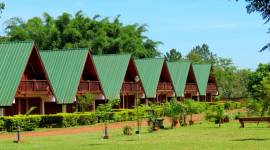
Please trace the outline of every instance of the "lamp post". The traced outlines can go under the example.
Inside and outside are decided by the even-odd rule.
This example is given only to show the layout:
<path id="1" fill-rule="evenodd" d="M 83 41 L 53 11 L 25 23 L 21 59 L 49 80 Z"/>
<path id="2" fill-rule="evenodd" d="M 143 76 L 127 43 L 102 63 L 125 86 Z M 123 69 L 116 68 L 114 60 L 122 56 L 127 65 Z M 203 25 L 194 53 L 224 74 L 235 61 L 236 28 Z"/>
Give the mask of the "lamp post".
<path id="1" fill-rule="evenodd" d="M 135 79 L 134 79 L 136 83 L 136 94 L 135 98 L 136 102 L 135 100 L 136 105 L 137 119 L 137 129 L 136 134 L 140 134 L 139 118 L 138 109 L 138 89 L 139 79 L 140 81 L 139 76 L 135 76 Z"/>

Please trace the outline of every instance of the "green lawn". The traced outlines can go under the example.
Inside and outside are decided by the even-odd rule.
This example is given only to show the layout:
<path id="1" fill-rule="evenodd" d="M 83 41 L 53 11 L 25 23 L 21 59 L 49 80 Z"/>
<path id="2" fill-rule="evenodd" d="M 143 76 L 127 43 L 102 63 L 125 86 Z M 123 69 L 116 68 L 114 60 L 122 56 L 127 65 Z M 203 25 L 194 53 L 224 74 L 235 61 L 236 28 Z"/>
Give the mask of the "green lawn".
<path id="1" fill-rule="evenodd" d="M 30 150 L 34 149 L 41 150 L 81 150 L 102 150 L 117 149 L 115 150 L 127 149 L 131 150 L 136 149 L 162 149 L 166 150 L 173 149 L 188 149 L 186 150 L 201 149 L 213 150 L 222 149 L 230 149 L 249 150 L 270 149 L 270 130 L 267 126 L 267 124 L 261 124 L 257 127 L 255 123 L 246 124 L 246 128 L 240 129 L 237 122 L 226 124 L 219 128 L 212 123 L 206 123 L 199 124 L 189 127 L 181 127 L 173 130 L 167 129 L 152 133 L 148 133 L 146 128 L 143 129 L 143 133 L 139 136 L 138 135 L 126 136 L 122 135 L 122 130 L 109 130 L 112 139 L 106 140 L 101 139 L 102 132 L 87 133 L 71 135 L 64 135 L 41 137 L 26 138 L 24 143 L 17 144 L 12 142 L 12 140 L 6 140 L 0 139 L 0 150 Z"/>

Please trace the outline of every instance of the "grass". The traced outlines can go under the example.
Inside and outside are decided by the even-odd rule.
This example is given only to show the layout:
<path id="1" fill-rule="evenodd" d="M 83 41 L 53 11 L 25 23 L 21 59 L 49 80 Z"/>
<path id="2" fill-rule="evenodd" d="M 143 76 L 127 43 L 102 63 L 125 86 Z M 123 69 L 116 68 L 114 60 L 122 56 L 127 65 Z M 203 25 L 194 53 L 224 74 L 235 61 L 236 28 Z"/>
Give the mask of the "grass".
<path id="1" fill-rule="evenodd" d="M 237 149 L 253 150 L 268 149 L 270 148 L 270 130 L 267 124 L 262 123 L 258 126 L 254 123 L 246 124 L 246 128 L 239 128 L 239 123 L 236 122 L 224 124 L 220 129 L 216 124 L 204 122 L 204 123 L 186 127 L 182 127 L 171 130 L 172 129 L 166 129 L 151 133 L 147 133 L 147 128 L 143 128 L 142 134 L 139 137 L 138 135 L 126 136 L 122 135 L 122 130 L 118 129 L 108 131 L 111 136 L 110 140 L 104 140 L 101 138 L 102 132 L 97 132 L 68 135 L 63 135 L 40 137 L 33 137 L 25 138 L 23 143 L 18 144 L 9 139 L 0 139 L 0 150 L 34 150 L 36 149 L 41 150 L 71 150 L 75 149 L 80 150 L 87 150 L 91 149 L 96 150 L 109 150 L 113 149 L 122 150 L 127 149 L 131 150 L 136 149 L 142 150 L 155 149 L 163 150 L 174 149 L 194 150 L 199 149 L 215 150 L 224 149 L 232 150 Z"/>

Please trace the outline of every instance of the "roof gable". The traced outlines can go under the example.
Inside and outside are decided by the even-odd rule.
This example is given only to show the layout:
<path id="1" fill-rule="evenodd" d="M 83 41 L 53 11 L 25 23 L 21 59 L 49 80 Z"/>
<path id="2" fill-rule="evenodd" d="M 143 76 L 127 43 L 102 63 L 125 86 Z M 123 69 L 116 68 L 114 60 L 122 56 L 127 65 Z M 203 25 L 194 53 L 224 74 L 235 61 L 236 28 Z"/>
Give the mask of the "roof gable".
<path id="1" fill-rule="evenodd" d="M 0 106 L 10 106 L 16 94 L 17 89 L 19 85 L 22 75 L 25 69 L 31 53 L 33 49 L 34 45 L 34 42 L 30 41 L 28 42 L 8 42 L 0 43 Z"/>
<path id="2" fill-rule="evenodd" d="M 207 86 L 210 73 L 211 68 L 211 64 L 192 64 L 193 69 L 196 80 L 200 95 L 206 95 L 206 90 Z"/>
<path id="3" fill-rule="evenodd" d="M 84 69 L 87 57 L 89 55 L 88 50 L 89 49 L 75 49 L 73 50 L 65 50 L 45 51 L 41 51 L 40 54 L 46 70 L 56 98 L 57 102 L 57 103 L 61 104 L 66 103 L 73 103 L 74 100 L 78 89 L 78 87 L 83 70 Z"/>
<path id="4" fill-rule="evenodd" d="M 121 54 L 119 55 L 94 55 L 93 58 L 97 73 L 103 90 L 104 94 L 107 99 L 118 98 L 120 97 L 120 92 L 126 73 L 128 65 L 131 59 L 131 55 L 129 54 Z"/>
<path id="5" fill-rule="evenodd" d="M 147 97 L 152 98 L 156 97 L 156 92 L 157 88 L 161 73 L 162 68 L 164 63 L 164 59 L 158 58 L 154 58 L 152 59 L 139 59 L 135 60 L 136 65 L 137 67 L 138 73 L 140 77 L 142 83 L 146 96 Z"/>
<path id="6" fill-rule="evenodd" d="M 187 79 L 191 63 L 188 61 L 182 61 L 178 62 L 167 62 L 168 69 L 171 77 L 172 83 L 174 87 L 175 93 L 176 91 L 176 96 L 181 97 L 179 96 L 184 96 L 184 92 Z"/>

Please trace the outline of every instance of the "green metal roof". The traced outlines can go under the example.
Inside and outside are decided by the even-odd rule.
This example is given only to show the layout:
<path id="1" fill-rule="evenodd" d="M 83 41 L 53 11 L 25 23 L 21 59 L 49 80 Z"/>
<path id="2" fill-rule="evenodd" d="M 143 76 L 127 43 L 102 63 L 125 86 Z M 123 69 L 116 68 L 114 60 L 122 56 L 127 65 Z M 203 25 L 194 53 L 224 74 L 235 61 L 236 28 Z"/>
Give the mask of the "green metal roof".
<path id="1" fill-rule="evenodd" d="M 120 96 L 120 92 L 124 79 L 131 56 L 130 54 L 119 54 L 117 55 L 95 55 L 94 54 L 93 59 L 96 69 L 98 75 L 103 91 L 106 98 L 107 99 L 119 98 Z"/>
<path id="2" fill-rule="evenodd" d="M 156 96 L 156 92 L 157 88 L 161 73 L 162 68 L 164 63 L 164 59 L 162 58 L 153 58 L 151 59 L 139 59 L 135 60 L 135 61 L 140 78 L 145 91 L 146 97 L 151 98 L 155 98 Z"/>
<path id="3" fill-rule="evenodd" d="M 184 96 L 184 92 L 187 78 L 188 77 L 188 73 L 190 68 L 190 64 L 192 64 L 188 61 L 178 61 L 176 62 L 167 62 L 167 64 L 170 75 L 175 92 L 177 97 Z"/>
<path id="4" fill-rule="evenodd" d="M 30 41 L 28 42 L 6 42 L 0 43 L 0 106 L 10 106 L 12 103 L 14 98 L 22 76 L 34 46 L 34 42 Z"/>
<path id="5" fill-rule="evenodd" d="M 72 103 L 73 103 L 74 100 L 76 95 L 80 80 L 86 61 L 88 54 L 89 56 L 88 49 L 73 49 L 71 50 L 57 50 L 51 51 L 53 50 L 40 51 L 40 54 L 46 70 L 54 92 L 57 103 L 61 104 Z"/>
<path id="6" fill-rule="evenodd" d="M 200 95 L 206 95 L 206 90 L 207 86 L 210 73 L 211 68 L 211 64 L 192 64 L 193 69 L 196 80 L 198 87 Z"/>

